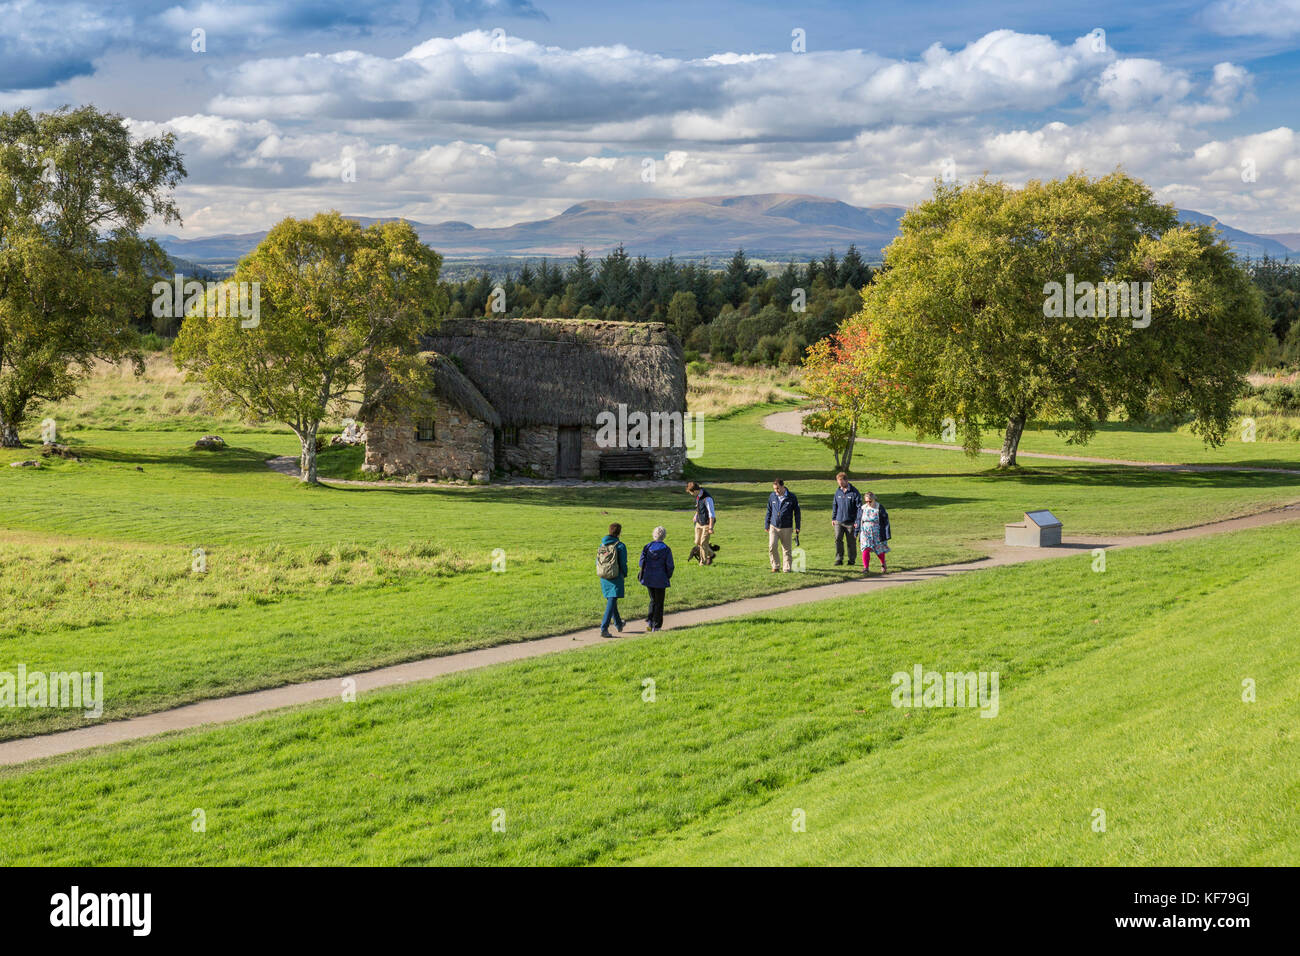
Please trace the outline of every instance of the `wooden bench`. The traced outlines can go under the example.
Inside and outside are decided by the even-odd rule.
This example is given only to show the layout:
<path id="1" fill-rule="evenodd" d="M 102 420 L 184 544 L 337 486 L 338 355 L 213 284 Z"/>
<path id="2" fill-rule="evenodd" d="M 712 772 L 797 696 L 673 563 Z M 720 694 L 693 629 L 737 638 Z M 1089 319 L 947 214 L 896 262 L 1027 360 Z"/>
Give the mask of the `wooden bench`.
<path id="1" fill-rule="evenodd" d="M 654 465 L 650 454 L 645 452 L 630 451 L 628 452 L 608 452 L 600 454 L 599 463 L 599 470 L 602 478 L 613 475 L 623 475 L 640 474 L 653 475 Z"/>

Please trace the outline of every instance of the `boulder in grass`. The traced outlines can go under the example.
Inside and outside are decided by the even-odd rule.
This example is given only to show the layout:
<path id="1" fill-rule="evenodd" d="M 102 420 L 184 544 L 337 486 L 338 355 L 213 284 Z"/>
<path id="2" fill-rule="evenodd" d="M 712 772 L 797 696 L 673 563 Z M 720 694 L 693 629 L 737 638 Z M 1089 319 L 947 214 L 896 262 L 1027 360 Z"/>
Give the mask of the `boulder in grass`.
<path id="1" fill-rule="evenodd" d="M 27 460 L 25 461 L 15 461 L 10 463 L 10 467 L 19 468 L 42 468 L 41 462 L 34 460 Z"/>
<path id="2" fill-rule="evenodd" d="M 59 457 L 70 460 L 77 461 L 80 459 L 65 445 L 52 442 L 48 442 L 43 444 L 41 453 L 43 457 Z"/>
<path id="3" fill-rule="evenodd" d="M 365 427 L 354 422 L 348 422 L 340 434 L 333 436 L 329 443 L 331 447 L 350 446 L 366 443 L 366 434 Z"/>
<path id="4" fill-rule="evenodd" d="M 216 451 L 225 450 L 227 446 L 222 437 L 215 435 L 205 435 L 194 443 L 194 449 L 199 450 L 203 450 Z"/>

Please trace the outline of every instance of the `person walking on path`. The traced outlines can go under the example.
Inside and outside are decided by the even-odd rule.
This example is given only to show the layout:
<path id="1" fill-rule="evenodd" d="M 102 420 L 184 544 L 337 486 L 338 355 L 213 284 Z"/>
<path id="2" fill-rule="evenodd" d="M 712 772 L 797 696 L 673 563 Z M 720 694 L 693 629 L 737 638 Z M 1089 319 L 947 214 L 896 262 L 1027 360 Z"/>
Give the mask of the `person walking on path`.
<path id="1" fill-rule="evenodd" d="M 702 565 L 708 563 L 705 559 L 706 552 L 710 549 L 710 539 L 714 532 L 716 520 L 714 499 L 696 481 L 690 481 L 685 489 L 695 497 L 695 512 L 693 520 L 694 532 L 694 544 L 700 556 L 699 560 Z"/>
<path id="2" fill-rule="evenodd" d="M 836 566 L 843 565 L 847 557 L 851 565 L 853 550 L 852 542 L 857 538 L 858 530 L 857 523 L 862 501 L 862 497 L 858 489 L 849 482 L 845 473 L 841 472 L 836 475 L 837 486 L 832 505 L 832 528 L 835 535 Z"/>
<path id="3" fill-rule="evenodd" d="M 664 543 L 666 529 L 660 525 L 654 529 L 651 542 L 645 545 L 640 555 L 638 580 L 649 591 L 649 610 L 647 620 L 647 626 L 650 631 L 658 631 L 662 628 L 665 596 L 666 589 L 670 586 L 674 565 L 671 549 Z"/>
<path id="4" fill-rule="evenodd" d="M 782 571 L 790 572 L 792 568 L 792 537 L 797 539 L 801 524 L 800 509 L 796 495 L 787 489 L 782 478 L 773 481 L 773 491 L 770 495 L 765 518 L 765 529 L 768 533 L 770 566 L 772 572 Z M 778 562 L 778 543 L 783 554 Z"/>
<path id="5" fill-rule="evenodd" d="M 864 576 L 869 575 L 869 559 L 872 552 L 878 556 L 882 575 L 887 571 L 885 557 L 890 548 L 887 542 L 891 536 L 888 512 L 871 491 L 865 494 L 858 521 L 859 527 L 859 545 L 861 550 L 864 572 Z"/>
<path id="6" fill-rule="evenodd" d="M 613 522 L 609 527 L 609 532 L 602 540 L 597 552 L 596 567 L 601 586 L 602 594 L 606 600 L 606 608 L 601 624 L 600 637 L 610 638 L 609 626 L 612 621 L 620 633 L 625 625 L 618 609 L 618 599 L 624 598 L 624 582 L 628 571 L 627 550 L 619 538 L 621 534 L 621 525 Z"/>

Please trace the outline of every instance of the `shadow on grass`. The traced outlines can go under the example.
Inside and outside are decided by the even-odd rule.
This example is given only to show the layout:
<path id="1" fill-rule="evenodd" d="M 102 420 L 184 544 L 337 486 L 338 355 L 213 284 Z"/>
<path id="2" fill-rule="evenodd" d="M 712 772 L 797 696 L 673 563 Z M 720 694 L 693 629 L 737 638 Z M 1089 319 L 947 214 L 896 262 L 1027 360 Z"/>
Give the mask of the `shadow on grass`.
<path id="1" fill-rule="evenodd" d="M 135 450 L 111 448 L 93 444 L 79 444 L 73 447 L 76 454 L 86 462 L 100 462 L 132 466 L 146 466 L 191 468 L 216 473 L 234 474 L 245 472 L 271 474 L 266 464 L 267 452 L 263 449 L 253 449 L 230 445 L 220 451 L 209 451 L 190 448 L 166 450 Z"/>
<path id="2" fill-rule="evenodd" d="M 590 509 L 597 506 L 607 511 L 679 511 L 688 514 L 694 512 L 694 500 L 674 481 L 661 489 L 596 487 L 540 486 L 514 487 L 477 486 L 443 487 L 436 486 L 408 487 L 378 487 L 342 485 L 326 485 L 330 492 L 348 494 L 383 493 L 432 497 L 437 500 L 453 498 L 462 502 L 506 503 Z M 719 508 L 764 510 L 770 493 L 770 486 L 764 485 L 756 488 L 735 488 L 709 489 Z M 920 492 L 896 492 L 882 497 L 889 507 L 906 510 L 972 503 L 983 498 L 924 494 Z M 820 529 L 823 518 L 829 520 L 832 492 L 800 494 L 799 488 L 791 488 L 799 496 L 804 524 Z"/>
<path id="3" fill-rule="evenodd" d="M 1229 488 L 1258 489 L 1293 487 L 1300 489 L 1300 476 L 1278 472 L 1254 472 L 1231 466 L 1222 471 L 1179 471 L 1150 469 L 1121 466 L 1062 466 L 1047 468 L 1017 468 L 1011 471 L 987 470 L 969 474 L 962 477 L 989 481 L 1034 484 L 1082 485 L 1100 488 L 1131 487 Z"/>

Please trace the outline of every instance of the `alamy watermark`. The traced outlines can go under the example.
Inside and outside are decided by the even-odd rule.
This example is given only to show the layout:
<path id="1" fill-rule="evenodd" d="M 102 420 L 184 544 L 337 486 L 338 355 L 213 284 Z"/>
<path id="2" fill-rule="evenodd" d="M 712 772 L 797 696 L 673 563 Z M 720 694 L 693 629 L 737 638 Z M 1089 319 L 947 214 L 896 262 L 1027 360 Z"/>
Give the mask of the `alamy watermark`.
<path id="1" fill-rule="evenodd" d="M 662 448 L 686 448 L 686 458 L 695 459 L 703 455 L 703 420 L 693 412 L 659 412 L 629 411 L 627 404 L 619 403 L 616 411 L 602 411 L 596 417 L 596 445 L 601 448 L 645 449 Z"/>
<path id="2" fill-rule="evenodd" d="M 57 893 L 51 896 L 50 925 L 57 928 L 108 927 L 129 928 L 136 937 L 148 936 L 151 931 L 151 892 L 139 892 L 83 892 L 78 885 L 72 885 L 68 893 Z"/>
<path id="3" fill-rule="evenodd" d="M 1076 282 L 1073 273 L 1066 275 L 1064 284 L 1057 282 L 1047 282 L 1043 288 L 1044 297 L 1043 314 L 1047 318 L 1103 317 L 1112 318 L 1121 317 L 1134 319 L 1131 324 L 1134 329 L 1147 328 L 1151 322 L 1151 282 Z"/>
<path id="4" fill-rule="evenodd" d="M 54 672 L 28 671 L 25 664 L 19 664 L 15 673 L 0 670 L 0 708 L 53 708 L 84 709 L 84 717 L 96 719 L 102 716 L 104 699 L 103 692 L 103 672 Z"/>
<path id="5" fill-rule="evenodd" d="M 981 711 L 980 716 L 987 718 L 996 717 L 999 710 L 999 672 L 950 672 L 926 671 L 921 664 L 915 664 L 911 672 L 900 671 L 893 674 L 891 680 L 894 687 L 891 697 L 894 708 L 927 707 L 978 707 Z"/>

